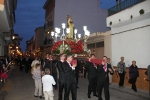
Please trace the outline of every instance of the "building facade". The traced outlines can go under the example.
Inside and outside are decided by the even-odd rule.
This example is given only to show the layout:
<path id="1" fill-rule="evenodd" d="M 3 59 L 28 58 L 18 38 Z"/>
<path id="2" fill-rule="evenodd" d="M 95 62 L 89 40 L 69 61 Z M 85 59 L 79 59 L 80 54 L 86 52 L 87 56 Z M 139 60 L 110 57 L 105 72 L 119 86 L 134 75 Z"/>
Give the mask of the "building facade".
<path id="1" fill-rule="evenodd" d="M 78 31 L 77 33 L 81 33 L 83 37 L 84 32 L 83 30 L 83 26 L 87 26 L 88 30 L 92 33 L 97 32 L 104 32 L 108 30 L 110 30 L 110 28 L 107 28 L 106 25 L 107 10 L 104 10 L 100 8 L 100 1 L 98 0 L 91 1 L 91 0 L 71 0 L 47 0 L 44 5 L 43 7 L 45 10 L 45 37 L 47 40 L 49 45 L 46 45 L 45 52 L 50 52 L 53 45 L 53 40 L 50 35 L 50 34 L 56 27 L 61 28 L 61 33 L 59 34 L 62 34 L 62 23 L 66 23 L 67 26 L 67 15 L 68 15 L 72 16 L 75 27 Z"/>
<path id="2" fill-rule="evenodd" d="M 148 77 L 144 74 L 148 66 L 149 64 L 150 66 L 149 58 L 150 60 L 150 52 L 149 54 L 150 48 L 149 44 L 150 38 L 150 33 L 149 35 L 150 29 L 150 0 L 127 0 L 109 9 L 108 10 L 109 15 L 107 18 L 107 26 L 110 27 L 111 27 L 111 36 L 112 56 L 112 64 L 113 66 L 117 66 L 117 64 L 120 60 L 120 57 L 123 56 L 125 57 L 125 61 L 127 68 L 127 70 L 125 82 L 126 85 L 129 85 L 128 82 L 129 77 L 128 68 L 132 63 L 133 59 L 134 60 L 137 62 L 137 66 L 139 67 L 140 76 L 137 81 L 137 87 L 140 88 L 148 90 L 148 82 L 144 81 L 144 78 Z M 117 83 L 118 81 L 118 79 L 115 74 L 113 80 L 113 81 Z M 124 5 L 127 4 L 129 5 Z"/>
<path id="3" fill-rule="evenodd" d="M 44 27 L 42 26 L 43 27 L 39 27 L 35 29 L 35 48 L 36 56 L 43 57 L 44 57 Z"/>
<path id="4" fill-rule="evenodd" d="M 17 4 L 17 0 L 0 0 L 0 56 L 2 56 L 6 55 L 10 56 L 9 51 L 10 53 L 9 49 L 9 45 L 13 42 L 11 40 L 13 39 L 11 38 L 13 34 L 13 29 L 15 22 L 15 12 Z"/>
<path id="5" fill-rule="evenodd" d="M 112 31 L 107 31 L 105 32 L 100 32 L 92 33 L 89 37 L 88 41 L 87 42 L 87 46 L 89 50 L 90 48 L 91 52 L 92 53 L 96 55 L 96 58 L 102 59 L 103 56 L 107 56 L 107 57 L 111 58 L 111 34 L 110 36 L 111 32 Z"/>

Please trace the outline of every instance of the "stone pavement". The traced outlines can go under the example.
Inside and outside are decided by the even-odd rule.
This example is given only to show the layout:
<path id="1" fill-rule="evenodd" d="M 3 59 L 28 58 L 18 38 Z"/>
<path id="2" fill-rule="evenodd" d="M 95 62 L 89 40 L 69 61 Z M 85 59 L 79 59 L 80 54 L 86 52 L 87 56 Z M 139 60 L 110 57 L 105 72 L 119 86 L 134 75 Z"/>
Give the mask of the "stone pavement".
<path id="1" fill-rule="evenodd" d="M 17 66 L 12 66 L 11 69 L 12 71 L 10 73 L 9 80 L 8 78 L 6 82 L 2 87 L 0 93 L 0 100 L 40 100 L 40 98 L 35 98 L 33 97 L 34 93 L 34 82 L 32 78 L 30 73 L 26 73 L 23 71 L 19 71 L 19 67 Z M 117 84 L 112 84 L 114 83 L 110 84 L 110 100 L 150 100 L 149 92 L 147 91 L 142 90 L 138 89 L 138 92 L 134 92 L 130 87 L 119 88 Z M 87 92 L 88 80 L 83 78 L 80 78 L 79 81 L 79 88 L 77 94 L 77 100 L 98 100 L 98 98 L 91 95 L 91 99 L 88 99 L 87 96 Z M 54 90 L 54 100 L 57 100 L 58 98 L 58 91 L 56 90 Z M 104 98 L 104 94 L 103 93 L 103 98 Z M 44 100 L 43 98 L 42 100 Z M 102 99 L 104 100 L 106 99 Z"/>

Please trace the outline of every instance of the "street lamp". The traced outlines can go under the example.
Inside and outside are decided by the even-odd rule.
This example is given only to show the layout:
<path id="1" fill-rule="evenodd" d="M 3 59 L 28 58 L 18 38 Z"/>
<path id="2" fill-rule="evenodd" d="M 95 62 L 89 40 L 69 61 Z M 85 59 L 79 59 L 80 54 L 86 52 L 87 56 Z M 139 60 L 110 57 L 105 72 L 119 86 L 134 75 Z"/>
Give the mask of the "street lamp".
<path id="1" fill-rule="evenodd" d="M 76 38 L 77 30 L 77 29 L 74 30 L 75 36 L 75 40 L 78 39 Z"/>
<path id="2" fill-rule="evenodd" d="M 85 33 L 83 38 L 84 40 L 84 51 L 88 51 L 86 41 L 87 43 L 88 38 L 90 34 L 91 33 L 87 30 L 87 26 L 83 26 L 84 33 Z"/>

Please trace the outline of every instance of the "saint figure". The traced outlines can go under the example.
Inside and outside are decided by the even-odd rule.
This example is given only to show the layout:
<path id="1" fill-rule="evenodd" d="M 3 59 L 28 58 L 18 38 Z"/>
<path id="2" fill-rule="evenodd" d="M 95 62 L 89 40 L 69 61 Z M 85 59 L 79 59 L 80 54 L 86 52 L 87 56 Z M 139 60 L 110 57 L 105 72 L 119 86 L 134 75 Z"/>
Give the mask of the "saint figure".
<path id="1" fill-rule="evenodd" d="M 70 33 L 69 31 L 67 38 L 70 39 L 74 39 L 74 24 L 72 20 L 72 17 L 68 15 L 67 17 L 68 19 L 68 28 L 70 29 Z"/>

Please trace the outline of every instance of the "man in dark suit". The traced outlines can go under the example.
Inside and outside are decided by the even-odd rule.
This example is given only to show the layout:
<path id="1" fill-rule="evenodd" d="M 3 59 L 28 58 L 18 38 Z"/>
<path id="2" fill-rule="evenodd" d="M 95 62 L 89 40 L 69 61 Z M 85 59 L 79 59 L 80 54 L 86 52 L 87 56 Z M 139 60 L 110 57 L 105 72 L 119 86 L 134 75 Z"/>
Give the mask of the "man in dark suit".
<path id="1" fill-rule="evenodd" d="M 52 65 L 52 76 L 53 76 L 56 83 L 54 86 L 55 89 L 57 90 L 58 89 L 57 84 L 58 86 L 57 77 L 57 65 L 58 61 L 55 59 L 57 58 L 53 56 Z"/>
<path id="2" fill-rule="evenodd" d="M 20 71 L 22 71 L 23 67 L 24 62 L 23 64 L 23 58 L 21 56 L 19 60 L 20 63 L 19 68 L 20 66 Z"/>
<path id="3" fill-rule="evenodd" d="M 59 81 L 58 79 L 59 85 L 59 89 L 58 93 L 59 97 L 58 100 L 62 100 L 62 95 L 65 84 L 66 80 L 65 79 L 65 75 L 63 65 L 64 60 L 65 62 L 66 56 L 65 54 L 60 54 L 60 59 L 57 63 L 57 67 L 59 72 Z"/>
<path id="4" fill-rule="evenodd" d="M 106 100 L 110 100 L 109 89 L 109 77 L 108 73 L 110 72 L 112 75 L 114 72 L 110 64 L 107 63 L 107 58 L 105 55 L 103 58 L 102 64 L 98 66 L 98 70 L 97 68 L 98 72 L 98 76 L 97 80 L 98 84 L 97 83 L 98 89 L 98 100 L 102 100 L 101 93 L 102 95 L 102 90 L 104 87 L 105 99 Z"/>
<path id="5" fill-rule="evenodd" d="M 88 62 L 87 62 L 88 76 L 89 83 L 88 88 L 88 94 L 87 94 L 89 99 L 90 98 L 92 97 L 90 96 L 92 91 L 93 91 L 93 96 L 97 96 L 96 97 L 98 96 L 96 93 L 97 79 L 97 65 L 91 62 L 90 63 L 90 59 L 95 59 L 95 55 L 93 54 L 91 54 Z"/>
<path id="6" fill-rule="evenodd" d="M 75 59 L 77 60 L 77 65 L 75 69 L 76 74 L 75 72 L 76 77 L 77 85 L 76 83 L 78 89 L 79 87 L 78 86 L 79 76 L 79 72 L 81 68 L 81 64 L 80 64 L 79 60 Z"/>
<path id="7" fill-rule="evenodd" d="M 29 57 L 26 57 L 25 60 L 25 72 L 28 73 L 30 65 L 31 65 L 30 62 Z"/>
<path id="8" fill-rule="evenodd" d="M 51 69 L 50 68 L 50 63 L 49 54 L 47 52 L 46 57 L 47 58 L 45 58 L 42 70 L 43 75 L 44 73 L 45 68 Z M 50 71 L 51 71 L 51 70 L 50 69 Z M 52 74 L 52 73 L 51 72 L 51 74 Z"/>
<path id="9" fill-rule="evenodd" d="M 71 90 L 72 96 L 72 100 L 76 100 L 77 98 L 77 94 L 76 81 L 75 70 L 76 64 L 71 65 L 72 59 L 73 61 L 73 56 L 71 55 L 67 55 L 67 59 L 63 64 L 64 71 L 65 75 L 65 81 L 66 79 L 65 85 L 65 89 L 64 100 L 69 100 L 69 95 Z"/>

